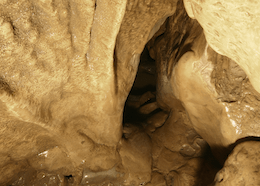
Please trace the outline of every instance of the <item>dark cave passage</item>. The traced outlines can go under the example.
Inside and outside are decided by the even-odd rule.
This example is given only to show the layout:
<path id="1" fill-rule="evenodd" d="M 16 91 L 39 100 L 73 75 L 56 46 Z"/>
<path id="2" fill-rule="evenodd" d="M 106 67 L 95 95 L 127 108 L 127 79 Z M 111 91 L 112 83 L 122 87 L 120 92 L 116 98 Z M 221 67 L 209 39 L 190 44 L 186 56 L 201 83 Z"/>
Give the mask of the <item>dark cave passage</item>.
<path id="1" fill-rule="evenodd" d="M 143 122 L 147 118 L 149 114 L 141 114 L 137 108 L 156 101 L 156 66 L 155 62 L 150 56 L 147 47 L 145 47 L 141 55 L 140 60 L 140 61 L 137 73 L 135 80 L 125 105 L 124 114 L 124 118 L 123 123 L 134 123 Z"/>
<path id="2" fill-rule="evenodd" d="M 151 142 L 154 146 L 157 142 L 156 135 L 164 130 L 172 130 L 170 129 L 162 129 L 170 125 L 178 132 L 178 126 L 181 128 L 186 125 L 181 123 L 181 124 L 176 123 L 169 124 L 168 120 L 174 112 L 170 112 L 162 109 L 156 102 L 156 61 L 150 57 L 148 48 L 146 45 L 141 55 L 140 62 L 135 80 L 125 105 L 124 111 L 123 124 L 124 128 L 123 132 L 123 136 L 126 140 L 136 132 L 140 131 L 144 131 L 143 135 L 149 135 L 151 139 Z M 174 136 L 166 138 L 160 136 L 158 140 L 168 140 L 165 145 L 169 144 L 179 146 L 180 141 L 170 141 L 172 138 L 178 140 L 179 138 L 173 135 L 183 135 L 190 139 L 191 147 L 190 149 L 185 149 L 185 143 L 178 153 L 178 156 L 183 158 L 184 163 L 182 167 L 186 167 L 188 162 L 195 158 L 200 159 L 200 164 L 197 165 L 196 179 L 194 185 L 195 186 L 202 186 L 207 185 L 213 182 L 216 172 L 221 169 L 221 167 L 213 155 L 208 145 L 196 133 L 190 132 L 194 129 L 188 129 L 185 133 L 182 128 L 183 133 L 180 132 L 169 134 Z M 163 170 L 166 165 L 160 165 L 155 161 L 160 161 L 162 155 L 174 161 L 181 161 L 176 156 L 176 160 L 174 160 L 175 152 L 167 149 L 168 153 L 159 155 L 158 159 L 153 157 L 152 170 L 158 170 L 153 172 L 156 174 L 160 174 L 166 181 L 167 186 L 169 186 L 176 182 L 180 183 L 182 178 L 180 178 L 171 171 L 167 173 Z M 192 148 L 198 149 L 196 148 L 201 148 L 198 156 L 193 157 L 192 153 L 190 152 Z M 151 155 L 154 156 L 155 151 L 152 149 Z M 158 123 L 154 125 L 154 120 Z M 165 144 L 161 144 L 163 149 Z M 177 172 L 181 170 L 173 170 Z M 195 142 L 197 138 L 198 142 Z"/>

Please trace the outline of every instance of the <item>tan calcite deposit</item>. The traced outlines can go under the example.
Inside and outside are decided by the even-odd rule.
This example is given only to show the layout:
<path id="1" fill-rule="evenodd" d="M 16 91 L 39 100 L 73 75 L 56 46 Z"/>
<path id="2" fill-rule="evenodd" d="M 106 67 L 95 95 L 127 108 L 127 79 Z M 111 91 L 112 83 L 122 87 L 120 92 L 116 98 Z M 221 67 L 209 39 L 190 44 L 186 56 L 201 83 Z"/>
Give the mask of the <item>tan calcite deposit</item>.
<path id="1" fill-rule="evenodd" d="M 259 127 L 258 123 L 259 119 L 258 107 L 259 93 L 254 90 L 246 77 L 245 73 L 231 60 L 225 57 L 215 53 L 212 49 L 206 47 L 205 52 L 201 58 L 197 58 L 192 52 L 186 53 L 180 60 L 174 70 L 175 75 L 172 81 L 176 97 L 183 101 L 184 106 L 189 114 L 192 123 L 197 132 L 209 143 L 216 156 L 218 156 L 223 161 L 226 157 L 224 148 L 227 148 L 241 138 L 249 136 L 259 136 Z M 187 87 L 189 87 L 189 91 L 187 91 Z"/>
<path id="2" fill-rule="evenodd" d="M 157 82 L 157 94 L 160 100 L 160 105 L 172 108 L 177 108 L 174 100 L 174 96 L 182 101 L 194 128 L 209 144 L 215 155 L 220 162 L 224 162 L 232 144 L 242 138 L 249 136 L 259 136 L 259 114 L 258 110 L 259 94 L 252 86 L 246 73 L 231 59 L 213 51 L 207 43 L 203 32 L 195 22 L 187 19 L 186 25 L 180 23 L 185 19 L 185 15 L 181 12 L 179 16 L 176 11 L 176 16 L 171 17 L 166 24 L 167 27 L 161 28 L 164 35 L 150 42 L 150 52 L 157 62 L 158 75 Z M 169 35 L 176 39 L 171 40 Z"/>
<path id="3" fill-rule="evenodd" d="M 6 161 L 0 166 L 4 168 L 13 161 L 18 163 L 31 159 L 27 164 L 38 169 L 45 169 L 52 171 L 65 167 L 62 172 L 66 175 L 70 170 L 74 171 L 76 167 L 86 162 L 92 169 L 112 168 L 118 160 L 115 149 L 118 142 L 121 137 L 121 128 L 122 108 L 117 106 L 120 101 L 116 99 L 113 68 L 113 58 L 115 41 L 125 12 L 126 1 L 101 1 L 96 4 L 92 1 L 67 2 L 63 1 L 8 1 L 0 3 L 1 57 L 1 102 L 2 106 L 1 121 L 1 149 L 5 149 L 0 158 L 9 157 L 10 161 Z M 64 155 L 59 157 L 64 162 L 69 161 L 58 166 L 51 166 L 55 156 L 49 155 L 55 146 L 59 147 Z M 41 163 L 32 161 L 31 157 L 46 151 L 46 160 Z M 9 175 L 1 175 L 1 183 L 8 181 L 10 176 L 21 170 L 4 171 Z M 99 160 L 105 152 L 107 156 L 107 162 Z M 100 29 L 106 33 L 106 37 L 99 33 Z M 113 14 L 109 11 L 113 7 Z M 98 161 L 90 160 L 94 158 Z M 120 100 L 124 102 L 119 95 Z"/>
<path id="4" fill-rule="evenodd" d="M 254 88 L 260 93 L 260 82 L 259 78 L 260 66 L 259 60 L 260 52 L 260 35 L 259 31 L 260 23 L 260 14 L 259 10 L 260 6 L 260 2 L 256 0 L 207 0 L 184 0 L 187 11 L 190 17 L 197 19 L 203 28 L 206 37 L 209 44 L 215 51 L 232 59 L 239 64 L 239 65 L 247 74 Z"/>
<path id="5" fill-rule="evenodd" d="M 210 145 L 215 155 L 223 163 L 229 151 L 229 146 L 244 137 L 251 136 L 259 136 L 259 121 L 258 102 L 260 95 L 251 85 L 247 75 L 234 61 L 229 58 L 215 52 L 207 43 L 202 29 L 196 20 L 190 20 L 185 13 L 178 9 L 174 16 L 170 17 L 166 24 L 167 28 L 161 28 L 164 35 L 152 40 L 148 43 L 150 47 L 150 54 L 156 58 L 158 75 L 157 80 L 157 93 L 159 102 L 161 106 L 176 109 L 176 98 L 181 101 L 188 114 L 194 128 Z"/>
<path id="6" fill-rule="evenodd" d="M 248 141 L 237 145 L 229 156 L 225 163 L 223 168 L 220 170 L 216 176 L 214 184 L 216 186 L 240 186 L 244 185 L 253 186 L 260 185 L 259 169 L 260 151 L 260 142 L 258 141 Z"/>
<path id="7" fill-rule="evenodd" d="M 74 174 L 76 178 L 75 184 L 80 183 L 83 167 L 94 171 L 110 170 L 122 162 L 116 147 L 122 135 L 122 118 L 124 104 L 133 83 L 137 70 L 140 55 L 146 43 L 159 28 L 166 18 L 175 12 L 177 1 L 129 1 L 123 0 L 95 1 L 91 0 L 79 1 L 44 0 L 40 1 L 18 0 L 0 1 L 0 47 L 1 51 L 0 66 L 1 131 L 0 135 L 1 147 L 0 151 L 2 172 L 0 179 L 1 184 L 9 182 L 13 175 L 32 166 L 35 170 L 58 171 L 62 176 Z"/>
<path id="8" fill-rule="evenodd" d="M 176 9 L 178 0 L 165 0 L 161 1 L 155 0 L 129 0 L 126 7 L 126 12 L 118 34 L 116 42 L 115 55 L 115 64 L 114 68 L 116 72 L 115 80 L 118 86 L 118 90 L 125 97 L 127 97 L 133 83 L 136 74 L 140 59 L 140 56 L 146 44 L 159 29 L 166 19 L 170 15 L 174 14 Z"/>

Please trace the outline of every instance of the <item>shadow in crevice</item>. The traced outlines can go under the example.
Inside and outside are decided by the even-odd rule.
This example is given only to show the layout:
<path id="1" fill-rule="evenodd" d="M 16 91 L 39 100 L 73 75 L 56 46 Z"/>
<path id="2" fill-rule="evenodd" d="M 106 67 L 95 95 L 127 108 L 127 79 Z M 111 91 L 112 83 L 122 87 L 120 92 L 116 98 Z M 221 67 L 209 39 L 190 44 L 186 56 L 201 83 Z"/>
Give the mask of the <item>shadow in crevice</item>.
<path id="1" fill-rule="evenodd" d="M 156 67 L 155 62 L 150 56 L 150 55 L 146 45 L 140 57 L 140 61 L 136 77 L 132 88 L 129 95 L 141 95 L 148 91 L 154 92 L 155 90 L 156 92 Z"/>
<path id="2" fill-rule="evenodd" d="M 204 155 L 204 162 L 199 166 L 201 166 L 200 169 L 198 176 L 198 180 L 196 182 L 194 186 L 208 186 L 212 184 L 214 182 L 215 176 L 220 169 L 222 169 L 222 166 L 216 158 L 215 158 L 213 153 L 210 147 L 206 150 L 206 151 Z"/>
<path id="3" fill-rule="evenodd" d="M 114 76 L 115 91 L 116 96 L 118 93 L 118 60 L 116 54 L 117 54 L 116 50 L 116 46 L 114 52 L 114 54 L 113 58 L 114 58 L 113 63 L 113 67 L 115 78 Z"/>
<path id="4" fill-rule="evenodd" d="M 129 106 L 128 102 L 139 102 L 140 99 L 142 95 L 150 91 L 151 92 L 156 92 L 156 84 L 155 61 L 151 58 L 148 50 L 146 46 L 145 47 L 140 57 L 140 61 L 136 77 L 133 85 L 128 97 L 125 105 L 124 112 L 123 123 L 133 123 L 131 124 L 143 122 L 151 115 L 155 113 L 153 112 L 147 115 L 141 114 L 138 109 L 133 107 Z M 156 102 L 156 98 L 152 98 L 146 102 L 144 103 L 147 104 L 151 102 Z M 143 106 L 144 105 L 139 105 L 139 107 Z"/>
<path id="5" fill-rule="evenodd" d="M 71 175 L 67 175 L 69 176 L 64 176 L 64 183 L 66 186 L 70 186 L 71 185 L 74 183 L 74 177 Z"/>
<path id="6" fill-rule="evenodd" d="M 239 144 L 247 141 L 260 141 L 260 137 L 250 136 L 246 137 L 245 137 L 238 140 L 234 143 L 229 146 L 229 148 L 230 152 L 234 150 L 233 149 Z"/>
<path id="7" fill-rule="evenodd" d="M 249 137 L 246 137 L 239 139 L 234 143 L 230 145 L 226 148 L 222 146 L 212 146 L 211 148 L 214 155 L 217 159 L 219 163 L 223 166 L 226 160 L 230 154 L 238 144 L 248 141 L 260 141 L 260 137 L 251 136 L 247 136 Z"/>
<path id="8" fill-rule="evenodd" d="M 251 136 L 247 136 L 249 137 L 246 137 L 239 139 L 234 143 L 230 145 L 227 148 L 219 146 L 215 146 L 211 147 L 211 149 L 209 153 L 212 153 L 206 157 L 211 157 L 213 158 L 212 160 L 214 161 L 211 161 L 213 166 L 215 169 L 215 176 L 216 174 L 219 170 L 223 168 L 224 164 L 228 157 L 232 152 L 236 146 L 242 143 L 250 141 L 260 141 L 260 137 Z M 208 183 L 205 185 L 212 186 L 214 185 L 214 179 L 210 178 L 212 179 L 212 183 L 210 184 Z M 197 182 L 196 186 L 201 186 L 204 184 L 198 183 Z M 207 177 L 202 175 L 203 176 L 199 176 L 203 178 L 203 177 L 205 178 Z M 210 171 L 214 171 L 214 170 L 208 170 Z M 218 157 L 216 158 L 214 158 L 215 157 L 213 156 Z M 204 167 L 203 167 L 204 169 L 206 168 Z M 203 175 L 203 170 L 202 173 Z M 215 159 L 215 162 L 214 160 Z"/>

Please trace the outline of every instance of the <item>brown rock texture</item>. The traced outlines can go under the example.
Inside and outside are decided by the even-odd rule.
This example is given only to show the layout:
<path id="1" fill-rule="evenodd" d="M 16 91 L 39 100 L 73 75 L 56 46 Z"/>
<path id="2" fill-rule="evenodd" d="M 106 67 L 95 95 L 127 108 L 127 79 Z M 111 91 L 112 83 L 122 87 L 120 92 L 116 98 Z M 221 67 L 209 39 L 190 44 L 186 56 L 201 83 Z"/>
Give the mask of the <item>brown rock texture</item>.
<path id="1" fill-rule="evenodd" d="M 0 134 L 1 146 L 1 166 L 4 173 L 0 178 L 0 183 L 4 184 L 10 181 L 13 175 L 30 167 L 39 171 L 44 170 L 48 172 L 57 171 L 63 176 L 75 175 L 80 177 L 84 168 L 93 171 L 102 171 L 109 170 L 122 162 L 117 147 L 122 135 L 122 119 L 124 104 L 133 83 L 137 70 L 140 55 L 146 43 L 159 28 L 166 18 L 175 12 L 177 1 L 126 1 L 122 0 L 96 1 L 91 0 L 81 1 L 44 0 L 40 1 L 21 0 L 0 1 L 0 41 L 1 49 L 0 68 L 1 130 Z M 75 184 L 80 183 L 80 178 L 75 178 Z"/>
<path id="2" fill-rule="evenodd" d="M 157 64 L 157 90 L 158 100 L 161 106 L 172 109 L 177 108 L 175 102 L 176 98 L 181 101 L 188 114 L 194 129 L 208 142 L 215 154 L 223 163 L 229 151 L 229 146 L 242 138 L 249 136 L 259 136 L 258 117 L 259 119 L 258 110 L 259 94 L 252 86 L 247 75 L 236 62 L 227 57 L 217 53 L 208 45 L 202 29 L 196 20 L 191 20 L 181 8 L 176 11 L 175 16 L 170 17 L 164 27 L 161 28 L 163 35 L 153 39 L 149 42 L 151 56 L 155 57 Z"/>
<path id="3" fill-rule="evenodd" d="M 259 141 L 248 141 L 237 145 L 229 156 L 225 163 L 223 168 L 220 170 L 216 176 L 215 181 L 215 186 L 223 186 L 221 185 L 230 186 L 255 185 L 259 185 L 260 183 L 259 172 Z"/>
<path id="4" fill-rule="evenodd" d="M 204 186 L 210 184 L 220 167 L 213 154 L 224 167 L 217 175 L 213 185 L 260 185 L 258 177 L 258 152 L 260 132 L 259 124 L 260 120 L 259 104 L 260 100 L 260 43 L 259 29 L 260 25 L 260 3 L 255 0 L 237 1 L 231 0 L 145 0 L 0 0 L 0 185 L 16 186 L 27 185 L 69 186 L 88 185 L 103 185 L 196 186 Z"/>
<path id="5" fill-rule="evenodd" d="M 184 55 L 174 70 L 175 76 L 172 81 L 175 88 L 175 94 L 184 104 L 184 106 L 189 114 L 192 123 L 196 130 L 210 145 L 217 156 L 217 153 L 225 159 L 224 154 L 220 153 L 222 148 L 227 148 L 238 140 L 248 136 L 259 136 L 258 117 L 258 101 L 259 94 L 251 85 L 245 73 L 232 60 L 215 53 L 215 57 L 212 49 L 206 47 L 205 52 L 201 58 L 197 59 L 192 53 Z M 186 91 L 189 86 L 190 91 Z"/>

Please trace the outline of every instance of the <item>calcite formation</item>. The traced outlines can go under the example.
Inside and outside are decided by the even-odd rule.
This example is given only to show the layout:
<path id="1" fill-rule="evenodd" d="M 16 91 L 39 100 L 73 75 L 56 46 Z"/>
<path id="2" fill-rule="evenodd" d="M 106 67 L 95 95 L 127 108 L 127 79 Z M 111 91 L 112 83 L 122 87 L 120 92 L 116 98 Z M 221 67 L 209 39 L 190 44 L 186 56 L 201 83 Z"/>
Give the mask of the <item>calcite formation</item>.
<path id="1" fill-rule="evenodd" d="M 224 185 L 231 186 L 254 185 L 258 185 L 260 184 L 259 173 L 259 141 L 248 141 L 237 145 L 226 161 L 223 168 L 218 173 L 216 176 L 215 181 L 215 185 L 218 186 Z"/>
<path id="2" fill-rule="evenodd" d="M 260 47 L 259 42 L 259 31 L 260 20 L 258 19 L 260 15 L 259 8 L 260 6 L 258 0 L 250 0 L 242 1 L 230 0 L 226 1 L 222 0 L 184 0 L 187 12 L 193 18 L 197 19 L 203 28 L 208 42 L 215 51 L 232 59 L 245 71 L 255 89 L 260 93 L 260 81 L 258 77 L 259 75 L 259 51 Z"/>
<path id="3" fill-rule="evenodd" d="M 259 34 L 260 20 L 260 3 L 255 0 L 239 1 L 229 0 L 67 0 L 0 0 L 0 185 L 6 186 L 35 185 L 61 186 L 102 185 L 196 186 L 215 185 L 260 185 L 258 173 L 259 142 L 260 132 L 259 124 L 260 82 L 259 78 L 260 66 L 259 58 L 260 44 Z"/>

